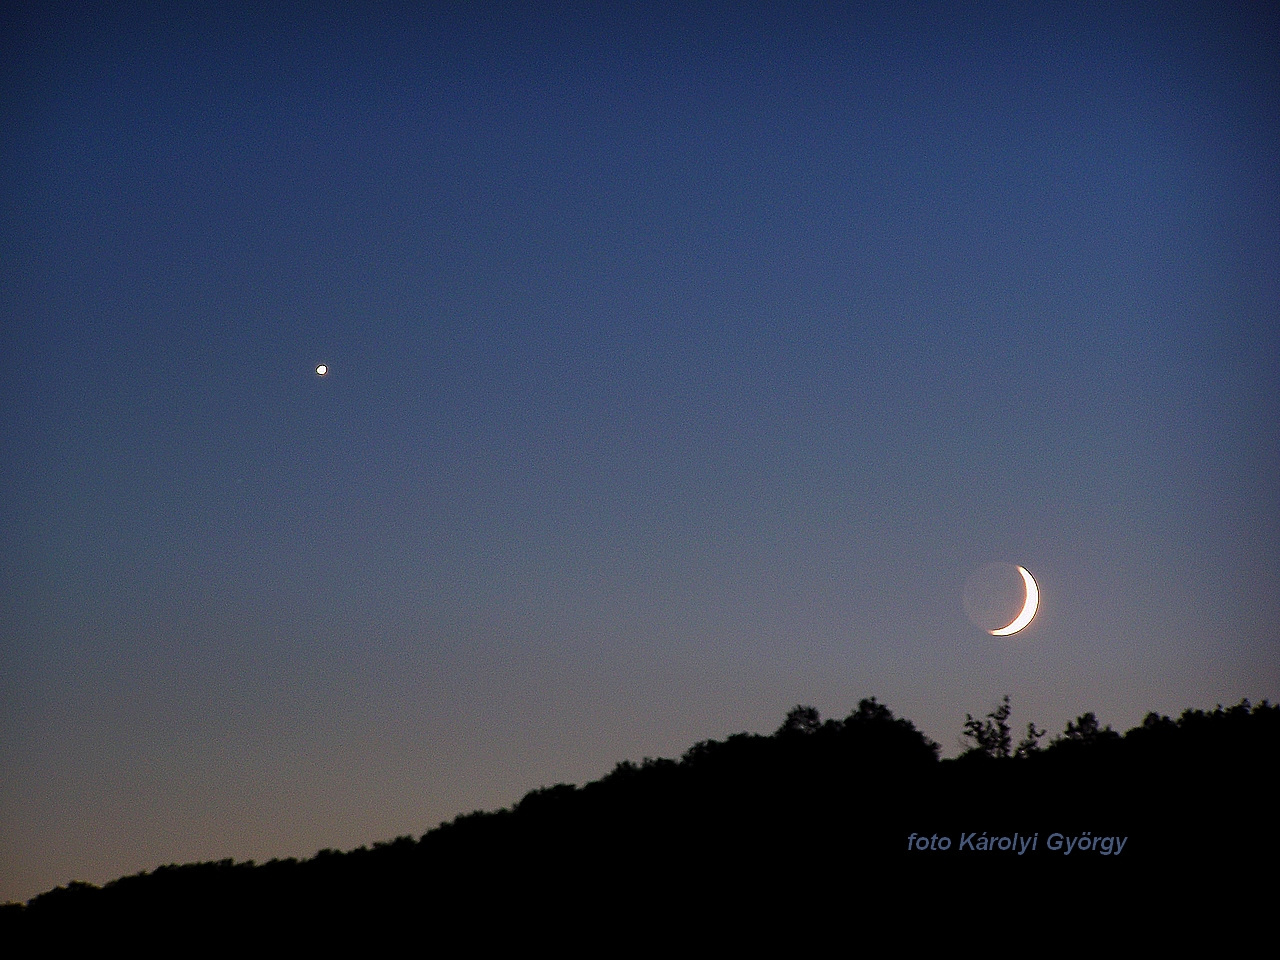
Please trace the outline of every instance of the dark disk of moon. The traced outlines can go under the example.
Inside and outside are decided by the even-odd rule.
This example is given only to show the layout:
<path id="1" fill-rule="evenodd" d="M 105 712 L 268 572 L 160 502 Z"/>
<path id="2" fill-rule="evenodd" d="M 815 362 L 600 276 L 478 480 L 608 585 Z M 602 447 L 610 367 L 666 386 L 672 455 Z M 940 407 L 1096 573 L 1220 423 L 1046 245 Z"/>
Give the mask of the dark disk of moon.
<path id="1" fill-rule="evenodd" d="M 965 584 L 963 602 L 966 615 L 975 626 L 989 634 L 994 634 L 1014 623 L 1027 606 L 1028 594 L 1027 583 L 1017 565 L 1010 563 L 987 563 L 971 575 Z"/>

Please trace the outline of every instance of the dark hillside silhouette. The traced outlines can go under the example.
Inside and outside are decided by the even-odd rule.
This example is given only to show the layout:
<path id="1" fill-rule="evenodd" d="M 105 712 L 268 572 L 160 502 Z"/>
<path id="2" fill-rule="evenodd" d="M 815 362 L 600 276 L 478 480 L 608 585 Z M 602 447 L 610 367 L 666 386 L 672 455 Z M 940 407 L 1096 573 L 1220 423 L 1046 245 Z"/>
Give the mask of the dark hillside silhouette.
<path id="1" fill-rule="evenodd" d="M 964 727 L 974 746 L 957 760 L 940 761 L 938 746 L 874 699 L 863 700 L 844 720 L 823 720 L 813 707 L 794 707 L 774 735 L 739 734 L 693 745 L 679 760 L 623 761 L 597 782 L 534 789 L 510 809 L 463 815 L 428 832 L 343 853 L 326 850 L 307 860 L 167 866 L 98 887 L 75 883 L 0 910 L 0 935 L 49 947 L 89 930 L 99 943 L 188 936 L 196 929 L 236 938 L 270 936 L 315 941 L 421 925 L 435 936 L 482 937 L 495 944 L 643 929 L 660 938 L 674 923 L 724 931 L 861 924 L 868 932 L 929 917 L 963 924 L 979 891 L 1028 894 L 1036 904 L 1068 902 L 1087 891 L 1102 913 L 1168 908 L 1171 903 L 1220 905 L 1250 893 L 1244 877 L 1275 870 L 1274 790 L 1267 779 L 1280 747 L 1280 709 L 1266 703 L 1183 713 L 1177 720 L 1152 714 L 1122 737 L 1086 712 L 1042 749 L 1034 724 L 1016 751 L 1009 730 L 1010 705 L 1007 697 L 982 721 L 967 715 Z"/>

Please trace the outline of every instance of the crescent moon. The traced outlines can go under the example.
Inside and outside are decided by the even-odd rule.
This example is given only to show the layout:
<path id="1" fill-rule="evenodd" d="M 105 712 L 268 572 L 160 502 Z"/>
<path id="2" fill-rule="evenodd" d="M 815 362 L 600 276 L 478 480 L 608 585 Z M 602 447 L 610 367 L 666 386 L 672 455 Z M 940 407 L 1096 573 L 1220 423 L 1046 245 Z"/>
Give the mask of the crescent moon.
<path id="1" fill-rule="evenodd" d="M 1013 621 L 1001 629 L 989 630 L 988 633 L 993 636 L 1011 636 L 1026 627 L 1035 615 L 1038 607 L 1038 589 L 1035 581 L 1031 575 L 1025 568 L 1018 566 L 1018 570 L 1025 582 L 1026 596 L 1024 607 Z"/>

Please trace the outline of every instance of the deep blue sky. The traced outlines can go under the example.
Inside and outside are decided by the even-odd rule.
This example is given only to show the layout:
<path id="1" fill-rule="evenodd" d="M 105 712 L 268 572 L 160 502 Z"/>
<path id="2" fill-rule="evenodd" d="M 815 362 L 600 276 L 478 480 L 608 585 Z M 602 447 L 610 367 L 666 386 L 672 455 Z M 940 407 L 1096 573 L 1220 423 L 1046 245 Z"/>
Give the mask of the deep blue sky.
<path id="1" fill-rule="evenodd" d="M 619 760 L 678 754 L 698 739 L 774 729 L 797 701 L 838 717 L 872 694 L 956 753 L 963 718 L 1011 694 L 1017 722 L 1060 728 L 1085 709 L 1124 729 L 1148 712 L 1280 696 L 1280 18 L 1275 4 L 894 4 L 378 5 L 372 14 L 310 5 L 112 5 L 95 13 L 31 3 L 4 23 L 0 349 L 0 900 L 183 860 L 303 855 L 422 831 L 463 811 L 507 805 L 537 785 L 597 778 Z M 1022 635 L 997 642 L 966 622 L 960 600 L 967 575 L 991 560 L 1024 564 L 1040 581 L 1042 612 Z"/>

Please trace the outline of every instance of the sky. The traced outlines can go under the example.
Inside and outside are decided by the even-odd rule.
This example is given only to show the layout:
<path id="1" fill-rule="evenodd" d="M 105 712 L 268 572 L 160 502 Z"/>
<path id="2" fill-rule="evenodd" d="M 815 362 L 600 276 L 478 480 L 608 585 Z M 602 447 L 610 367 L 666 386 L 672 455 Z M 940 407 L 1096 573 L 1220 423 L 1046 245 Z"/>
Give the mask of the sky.
<path id="1" fill-rule="evenodd" d="M 1058 730 L 1087 709 L 1123 731 L 1146 715 L 1280 697 L 1280 20 L 1276 3 L 472 4 L 17 4 L 4 15 L 0 117 L 0 900 L 21 900 L 73 879 L 98 883 L 170 862 L 300 856 L 423 832 L 460 813 L 509 805 L 537 786 L 597 779 L 622 760 L 679 755 L 698 740 L 774 730 L 797 702 L 839 718 L 873 695 L 956 755 L 964 719 L 1011 697 L 1014 723 Z M 991 562 L 1022 564 L 1039 583 L 1038 616 L 1015 637 L 992 638 L 965 619 L 965 581 Z"/>

